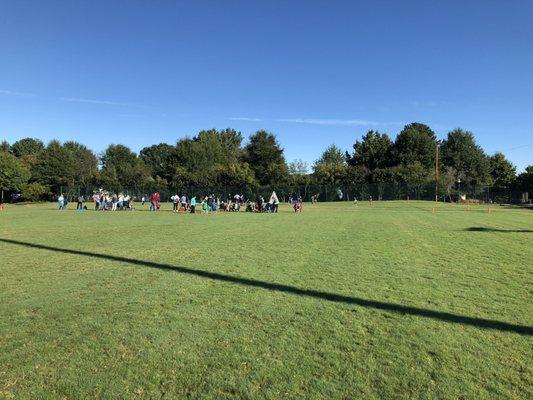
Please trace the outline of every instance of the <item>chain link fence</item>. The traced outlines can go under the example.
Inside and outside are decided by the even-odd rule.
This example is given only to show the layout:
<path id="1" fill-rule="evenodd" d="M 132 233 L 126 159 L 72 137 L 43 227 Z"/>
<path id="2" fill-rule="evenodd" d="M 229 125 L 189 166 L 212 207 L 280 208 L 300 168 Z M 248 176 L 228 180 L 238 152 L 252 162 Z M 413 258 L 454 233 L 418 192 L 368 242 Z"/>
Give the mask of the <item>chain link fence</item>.
<path id="1" fill-rule="evenodd" d="M 162 187 L 153 186 L 143 187 L 83 187 L 61 188 L 61 192 L 72 201 L 82 194 L 87 201 L 96 193 L 103 190 L 111 194 L 122 194 L 132 196 L 134 201 L 139 201 L 144 197 L 148 200 L 155 191 L 159 191 L 161 201 L 170 201 L 171 196 L 176 195 L 201 198 L 210 195 L 223 199 L 239 194 L 248 200 L 253 200 L 260 196 L 268 199 L 274 190 L 281 201 L 288 201 L 289 197 L 299 196 L 305 201 L 310 202 L 314 196 L 320 202 L 340 201 L 391 200 L 435 200 L 436 187 L 434 183 L 422 184 L 388 183 L 363 183 L 348 185 L 282 185 L 260 186 L 212 186 L 200 187 L 196 186 Z M 458 185 L 451 189 L 439 189 L 439 201 L 454 202 L 461 201 L 471 201 L 483 203 L 520 203 L 522 194 L 513 192 L 509 190 L 493 190 L 487 185 Z"/>

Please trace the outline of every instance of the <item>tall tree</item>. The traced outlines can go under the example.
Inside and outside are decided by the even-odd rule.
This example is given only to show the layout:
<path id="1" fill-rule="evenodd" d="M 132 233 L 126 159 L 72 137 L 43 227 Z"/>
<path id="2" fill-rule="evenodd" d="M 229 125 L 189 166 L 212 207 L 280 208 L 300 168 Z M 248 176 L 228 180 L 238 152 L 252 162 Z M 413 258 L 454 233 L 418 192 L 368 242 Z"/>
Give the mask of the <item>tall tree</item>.
<path id="1" fill-rule="evenodd" d="M 0 152 L 0 189 L 2 192 L 2 196 L 4 191 L 21 191 L 24 186 L 30 177 L 30 171 L 13 155 L 6 152 Z"/>
<path id="2" fill-rule="evenodd" d="M 377 131 L 369 130 L 363 137 L 361 141 L 357 140 L 353 146 L 354 152 L 348 161 L 350 165 L 363 167 L 370 171 L 371 171 L 377 168 L 383 169 L 391 166 L 393 144 L 387 133 L 381 134 Z"/>
<path id="3" fill-rule="evenodd" d="M 493 186 L 500 188 L 510 188 L 513 183 L 516 179 L 516 167 L 509 161 L 505 157 L 501 152 L 498 152 L 489 158 L 489 163 L 490 173 L 492 181 Z"/>
<path id="4" fill-rule="evenodd" d="M 45 146 L 41 140 L 33 138 L 25 138 L 15 142 L 11 147 L 11 151 L 16 157 L 31 156 L 36 156 L 39 152 L 43 150 Z"/>
<path id="5" fill-rule="evenodd" d="M 453 190 L 457 182 L 458 176 L 458 172 L 452 167 L 448 166 L 444 168 L 444 169 L 440 175 L 440 179 L 439 186 L 444 188 L 445 192 L 448 197 L 450 202 L 452 202 L 452 196 Z"/>
<path id="6" fill-rule="evenodd" d="M 151 178 L 147 167 L 137 155 L 126 146 L 122 145 L 110 145 L 101 156 L 102 171 L 101 176 L 102 181 L 105 185 L 127 187 L 141 186 L 149 182 Z"/>
<path id="7" fill-rule="evenodd" d="M 367 182 L 370 176 L 370 172 L 365 166 L 359 165 L 349 165 L 347 169 L 346 174 L 345 182 L 349 184 L 359 184 Z"/>
<path id="8" fill-rule="evenodd" d="M 304 161 L 300 159 L 298 159 L 291 162 L 288 166 L 289 174 L 292 175 L 302 176 L 308 174 L 308 164 Z"/>
<path id="9" fill-rule="evenodd" d="M 316 162 L 316 164 L 337 165 L 346 165 L 346 156 L 336 145 L 332 144 L 323 152 L 321 156 Z"/>
<path id="10" fill-rule="evenodd" d="M 421 184 L 427 182 L 434 177 L 434 171 L 428 169 L 422 165 L 418 160 L 410 164 L 403 164 L 399 166 L 397 170 L 398 176 L 403 182 L 413 184 Z"/>
<path id="11" fill-rule="evenodd" d="M 320 183 L 325 184 L 340 184 L 345 180 L 347 171 L 346 155 L 335 145 L 330 145 L 323 153 L 319 159 L 315 163 L 313 167 L 315 179 Z"/>
<path id="12" fill-rule="evenodd" d="M 76 161 L 71 152 L 62 146 L 60 142 L 56 140 L 52 140 L 44 150 L 40 151 L 37 155 L 37 159 L 35 163 L 32 167 L 32 180 L 36 181 L 46 186 L 53 191 L 58 191 L 61 186 L 74 186 L 74 173 L 76 166 Z"/>
<path id="13" fill-rule="evenodd" d="M 3 140 L 0 144 L 0 153 L 6 153 L 10 152 L 11 147 L 9 143 L 5 140 Z"/>
<path id="14" fill-rule="evenodd" d="M 434 168 L 437 142 L 435 133 L 426 125 L 421 123 L 412 123 L 405 126 L 396 138 L 393 151 L 397 164 L 409 165 L 418 162 L 425 168 L 428 169 Z"/>
<path id="15" fill-rule="evenodd" d="M 178 184 L 186 184 L 210 186 L 219 185 L 243 185 L 254 181 L 254 175 L 252 170 L 246 162 L 242 162 L 243 151 L 241 147 L 242 139 L 241 133 L 231 129 L 227 129 L 219 131 L 213 129 L 202 131 L 192 139 L 186 138 L 177 142 L 172 163 L 173 179 Z"/>
<path id="16" fill-rule="evenodd" d="M 529 192 L 531 198 L 533 198 L 533 165 L 530 165 L 526 167 L 524 172 L 519 175 L 516 182 L 517 189 L 523 192 Z"/>
<path id="17" fill-rule="evenodd" d="M 73 175 L 74 183 L 77 185 L 86 186 L 95 182 L 98 176 L 98 157 L 89 149 L 86 146 L 74 141 L 69 141 L 64 143 L 63 147 L 69 152 L 75 160 Z"/>
<path id="18" fill-rule="evenodd" d="M 310 183 L 311 179 L 310 175 L 308 174 L 309 170 L 308 164 L 304 161 L 300 159 L 296 159 L 288 165 L 289 179 L 290 183 L 296 185 L 304 185 Z"/>
<path id="19" fill-rule="evenodd" d="M 243 155 L 242 144 L 243 138 L 242 133 L 230 128 L 219 131 L 219 136 L 224 155 L 224 160 L 227 165 L 231 165 L 239 163 Z"/>
<path id="20" fill-rule="evenodd" d="M 443 167 L 453 167 L 457 174 L 457 177 L 468 184 L 473 184 L 488 183 L 490 179 L 489 170 L 489 161 L 481 147 L 476 143 L 472 133 L 461 129 L 456 129 L 448 133 L 447 139 L 441 144 L 441 163 Z"/>
<path id="21" fill-rule="evenodd" d="M 171 181 L 174 173 L 174 159 L 176 151 L 176 147 L 165 143 L 158 144 L 143 148 L 140 152 L 139 156 L 150 169 L 153 178 L 159 177 L 169 182 Z"/>
<path id="22" fill-rule="evenodd" d="M 286 181 L 288 174 L 288 168 L 283 154 L 283 150 L 278 143 L 274 135 L 264 130 L 260 130 L 250 137 L 249 143 L 245 146 L 245 154 L 244 159 L 250 166 L 254 173 L 258 183 L 262 185 L 277 184 Z"/>

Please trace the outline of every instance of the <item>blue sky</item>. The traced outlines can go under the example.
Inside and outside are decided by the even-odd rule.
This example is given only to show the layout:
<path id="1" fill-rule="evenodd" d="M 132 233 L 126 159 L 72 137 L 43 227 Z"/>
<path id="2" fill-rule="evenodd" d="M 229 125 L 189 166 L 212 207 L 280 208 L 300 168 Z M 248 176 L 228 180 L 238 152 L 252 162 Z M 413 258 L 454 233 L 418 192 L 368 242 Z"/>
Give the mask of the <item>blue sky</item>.
<path id="1" fill-rule="evenodd" d="M 179 138 L 196 134 L 200 129 L 234 127 L 246 135 L 263 128 L 276 133 L 289 161 L 300 158 L 312 163 L 331 142 L 346 150 L 370 128 L 395 136 L 406 123 L 417 121 L 429 124 L 442 139 L 455 126 L 470 130 L 489 154 L 501 149 L 520 169 L 533 162 L 533 1 L 449 1 L 248 1 L 94 0 L 42 1 L 0 0 L 0 138 L 11 142 L 29 136 L 43 139 L 77 140 L 100 152 L 110 143 L 124 143 L 137 151 L 149 144 L 164 142 L 173 143 Z"/>

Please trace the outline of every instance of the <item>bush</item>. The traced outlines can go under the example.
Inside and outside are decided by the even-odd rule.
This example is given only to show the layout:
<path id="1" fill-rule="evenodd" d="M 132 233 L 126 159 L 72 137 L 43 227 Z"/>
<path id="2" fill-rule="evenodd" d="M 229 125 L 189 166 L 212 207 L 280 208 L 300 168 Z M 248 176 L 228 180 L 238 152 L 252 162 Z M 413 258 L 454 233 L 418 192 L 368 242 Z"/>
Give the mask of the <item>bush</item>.
<path id="1" fill-rule="evenodd" d="M 49 191 L 46 187 L 39 183 L 35 182 L 28 184 L 24 186 L 23 191 L 23 196 L 26 201 L 36 201 L 45 200 L 48 195 L 49 197 Z"/>

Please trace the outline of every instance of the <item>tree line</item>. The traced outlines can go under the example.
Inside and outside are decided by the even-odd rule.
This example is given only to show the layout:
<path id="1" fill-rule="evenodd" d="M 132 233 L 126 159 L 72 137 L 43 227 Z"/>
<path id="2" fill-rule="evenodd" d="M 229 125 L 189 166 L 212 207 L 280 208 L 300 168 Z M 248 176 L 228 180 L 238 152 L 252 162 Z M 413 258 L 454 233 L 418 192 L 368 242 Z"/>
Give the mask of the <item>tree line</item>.
<path id="1" fill-rule="evenodd" d="M 517 190 L 533 192 L 533 166 L 527 167 L 524 173 L 517 175 L 515 166 L 500 152 L 488 156 L 480 146 L 471 132 L 459 129 L 449 132 L 444 140 L 439 141 L 429 126 L 421 123 L 412 123 L 405 126 L 393 141 L 388 134 L 370 130 L 353 144 L 351 151 L 343 151 L 335 145 L 329 146 L 312 166 L 301 160 L 287 162 L 283 150 L 274 134 L 261 129 L 253 134 L 245 144 L 242 133 L 232 129 L 200 131 L 195 137 L 179 139 L 175 144 L 159 143 L 144 148 L 137 154 L 123 144 L 111 144 L 99 156 L 82 144 L 74 141 L 61 142 L 54 140 L 45 145 L 40 139 L 26 138 L 10 144 L 5 141 L 0 144 L 0 187 L 5 192 L 22 192 L 27 200 L 39 200 L 70 186 L 120 188 L 147 186 L 162 188 L 186 186 L 208 187 L 221 186 L 304 185 L 312 184 L 329 185 L 348 185 L 364 183 L 397 183 L 422 184 L 435 181 L 437 149 L 439 154 L 439 182 L 443 191 L 449 191 L 459 182 L 469 185 L 488 185 L 499 190 Z"/>

